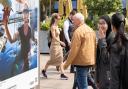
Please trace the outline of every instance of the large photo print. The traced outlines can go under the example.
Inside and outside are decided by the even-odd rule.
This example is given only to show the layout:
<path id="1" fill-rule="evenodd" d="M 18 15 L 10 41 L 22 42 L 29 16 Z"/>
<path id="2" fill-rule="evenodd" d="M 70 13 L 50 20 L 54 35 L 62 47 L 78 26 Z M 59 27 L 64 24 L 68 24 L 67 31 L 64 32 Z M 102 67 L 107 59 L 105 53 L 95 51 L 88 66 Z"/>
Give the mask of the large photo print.
<path id="1" fill-rule="evenodd" d="M 37 31 L 37 11 L 36 0 L 0 0 L 0 81 L 2 81 L 4 80 L 12 77 L 30 70 L 36 68 L 37 66 L 37 40 L 38 36 Z"/>

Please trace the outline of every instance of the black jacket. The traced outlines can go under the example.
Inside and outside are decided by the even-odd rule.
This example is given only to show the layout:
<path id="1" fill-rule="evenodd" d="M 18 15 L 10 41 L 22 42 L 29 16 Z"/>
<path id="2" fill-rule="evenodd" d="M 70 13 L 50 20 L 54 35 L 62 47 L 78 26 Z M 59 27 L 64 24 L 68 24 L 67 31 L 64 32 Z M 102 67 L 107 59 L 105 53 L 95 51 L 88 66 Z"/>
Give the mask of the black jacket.
<path id="1" fill-rule="evenodd" d="M 119 49 L 119 47 L 117 43 L 113 43 L 110 50 L 110 66 L 111 66 L 110 68 L 111 72 L 111 76 L 110 89 L 128 89 L 128 41 L 125 41 L 125 44 L 121 46 L 121 49 Z"/>
<path id="2" fill-rule="evenodd" d="M 111 35 L 106 39 L 99 39 L 98 42 L 97 49 L 96 64 L 96 82 L 99 83 L 99 89 L 109 89 L 109 86 L 110 82 L 109 84 L 110 80 L 110 61 L 109 57 L 110 57 L 109 53 L 109 49 L 111 44 L 113 40 L 113 37 Z"/>

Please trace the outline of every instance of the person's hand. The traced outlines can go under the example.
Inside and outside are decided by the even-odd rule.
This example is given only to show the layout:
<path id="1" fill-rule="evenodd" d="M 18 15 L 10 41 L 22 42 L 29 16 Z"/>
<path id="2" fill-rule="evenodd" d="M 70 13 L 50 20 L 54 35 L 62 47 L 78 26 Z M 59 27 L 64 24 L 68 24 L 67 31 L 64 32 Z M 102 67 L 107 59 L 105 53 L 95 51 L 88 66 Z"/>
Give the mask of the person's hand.
<path id="1" fill-rule="evenodd" d="M 99 39 L 101 39 L 105 38 L 105 34 L 101 28 L 99 28 Z"/>
<path id="2" fill-rule="evenodd" d="M 8 7 L 4 7 L 3 12 L 4 12 L 3 15 L 3 25 L 7 26 L 10 13 L 10 9 Z"/>
<path id="3" fill-rule="evenodd" d="M 71 49 L 71 43 L 72 42 L 68 43 L 68 45 Z"/>
<path id="4" fill-rule="evenodd" d="M 64 42 L 60 42 L 60 44 L 63 48 L 64 47 L 66 46 Z"/>
<path id="5" fill-rule="evenodd" d="M 66 61 L 65 60 L 62 64 L 64 71 L 66 69 L 65 66 Z"/>

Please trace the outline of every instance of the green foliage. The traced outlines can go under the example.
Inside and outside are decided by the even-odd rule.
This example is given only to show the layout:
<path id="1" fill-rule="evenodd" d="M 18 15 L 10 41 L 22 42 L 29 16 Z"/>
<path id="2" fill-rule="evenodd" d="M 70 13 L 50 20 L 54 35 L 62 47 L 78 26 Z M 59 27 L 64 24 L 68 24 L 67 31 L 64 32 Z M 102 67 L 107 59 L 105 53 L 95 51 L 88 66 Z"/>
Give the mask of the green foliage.
<path id="1" fill-rule="evenodd" d="M 98 20 L 99 17 L 96 15 L 95 15 L 93 20 L 92 20 L 88 18 L 87 18 L 85 22 L 94 30 L 97 30 L 97 26 Z"/>
<path id="2" fill-rule="evenodd" d="M 53 9 L 54 6 L 53 6 L 55 2 L 56 1 L 58 0 L 40 0 L 40 20 L 43 21 L 46 14 L 47 17 L 47 15 L 51 15 L 51 13 L 49 11 Z M 50 1 L 51 3 L 51 8 L 50 5 Z"/>
<path id="3" fill-rule="evenodd" d="M 42 29 L 39 29 L 45 31 L 49 30 L 50 26 L 50 23 L 48 22 L 45 23 L 41 22 L 41 27 L 40 28 Z"/>
<path id="4" fill-rule="evenodd" d="M 63 29 L 63 23 L 64 25 L 65 18 L 64 18 L 60 20 L 58 24 L 58 27 L 62 29 Z"/>
<path id="5" fill-rule="evenodd" d="M 88 0 L 83 0 L 85 5 L 87 5 L 88 9 L 88 11 L 94 14 L 94 15 L 97 14 L 98 16 L 106 14 L 109 14 L 111 12 L 121 11 L 122 9 L 122 7 L 121 0 L 89 0 L 89 3 Z"/>
<path id="6" fill-rule="evenodd" d="M 85 22 L 89 25 L 95 30 L 97 29 L 97 23 L 99 16 L 107 14 L 110 16 L 112 15 L 112 12 L 118 12 L 116 11 L 122 12 L 122 7 L 121 0 L 83 0 L 84 3 L 83 4 L 87 5 L 89 16 L 91 16 L 91 18 L 87 18 L 89 19 Z"/>
<path id="7" fill-rule="evenodd" d="M 40 25 L 40 30 L 46 31 L 50 29 L 50 19 L 49 17 L 46 21 L 45 19 L 45 22 L 41 22 Z M 62 29 L 63 29 L 63 23 L 64 25 L 65 18 L 61 19 L 58 23 L 58 27 Z"/>

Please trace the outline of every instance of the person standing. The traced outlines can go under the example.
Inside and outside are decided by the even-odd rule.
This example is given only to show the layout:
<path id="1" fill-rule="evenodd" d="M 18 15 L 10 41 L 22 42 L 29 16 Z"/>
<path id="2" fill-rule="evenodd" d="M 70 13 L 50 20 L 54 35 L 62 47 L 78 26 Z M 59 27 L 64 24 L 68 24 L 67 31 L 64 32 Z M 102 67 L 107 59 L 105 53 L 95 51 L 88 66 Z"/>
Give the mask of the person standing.
<path id="1" fill-rule="evenodd" d="M 76 13 L 75 9 L 74 11 L 73 9 L 70 13 L 69 17 L 64 21 L 64 26 L 63 31 L 64 29 L 64 35 L 66 47 L 65 46 L 66 55 L 68 55 L 70 49 L 71 43 L 71 39 L 73 35 L 73 33 L 75 29 L 74 24 L 73 26 L 72 19 L 73 17 Z M 70 73 L 76 73 L 75 72 L 75 68 L 72 64 L 70 67 Z M 74 74 L 74 78 L 73 89 L 75 89 L 77 87 L 77 83 L 75 78 L 75 74 Z M 66 58 L 65 57 L 65 59 L 66 59 Z M 64 59 L 64 61 L 65 61 L 65 60 Z"/>
<path id="2" fill-rule="evenodd" d="M 111 32 L 112 32 L 111 28 L 111 24 L 109 16 L 105 15 L 104 15 L 99 18 L 98 27 L 98 34 L 99 32 L 98 37 L 97 51 L 96 64 L 96 82 L 98 85 L 99 89 L 109 89 L 110 79 L 110 62 L 109 55 L 109 51 L 108 51 L 112 42 L 112 38 L 113 40 L 112 36 Z M 104 35 L 101 34 L 104 33 Z"/>
<path id="3" fill-rule="evenodd" d="M 64 27 L 63 28 L 65 40 L 66 47 L 65 48 L 66 54 L 70 49 L 71 44 L 71 40 L 74 30 L 74 26 L 72 22 L 72 18 L 76 13 L 75 9 L 74 11 L 73 9 L 70 13 L 69 17 L 64 21 Z M 72 64 L 70 68 L 70 73 L 74 73 L 74 67 Z"/>
<path id="4" fill-rule="evenodd" d="M 112 23 L 112 30 L 115 34 L 115 37 L 110 50 L 110 70 L 111 76 L 110 85 L 110 89 L 128 89 L 128 39 L 126 34 L 125 33 L 125 20 L 124 16 L 120 13 L 116 13 L 114 14 L 113 14 L 111 19 Z"/>
<path id="5" fill-rule="evenodd" d="M 70 49 L 68 57 L 63 66 L 65 70 L 70 64 L 71 64 L 75 66 L 76 68 L 76 78 L 78 85 L 79 88 L 82 89 L 87 89 L 88 85 L 87 81 L 87 77 L 89 70 L 90 67 L 95 64 L 95 58 L 96 54 L 95 56 L 96 46 L 96 37 L 95 33 L 89 26 L 84 23 L 84 16 L 80 13 L 78 13 L 73 16 L 73 24 L 78 28 L 74 31 L 71 43 L 71 49 Z"/>
<path id="6" fill-rule="evenodd" d="M 75 10 L 72 10 L 70 13 L 69 17 L 64 21 L 64 27 L 63 27 L 65 39 L 66 47 L 65 49 L 67 53 L 68 52 L 70 48 L 72 35 L 73 29 L 74 31 L 73 27 L 72 18 L 74 14 L 75 16 L 76 12 Z"/>

